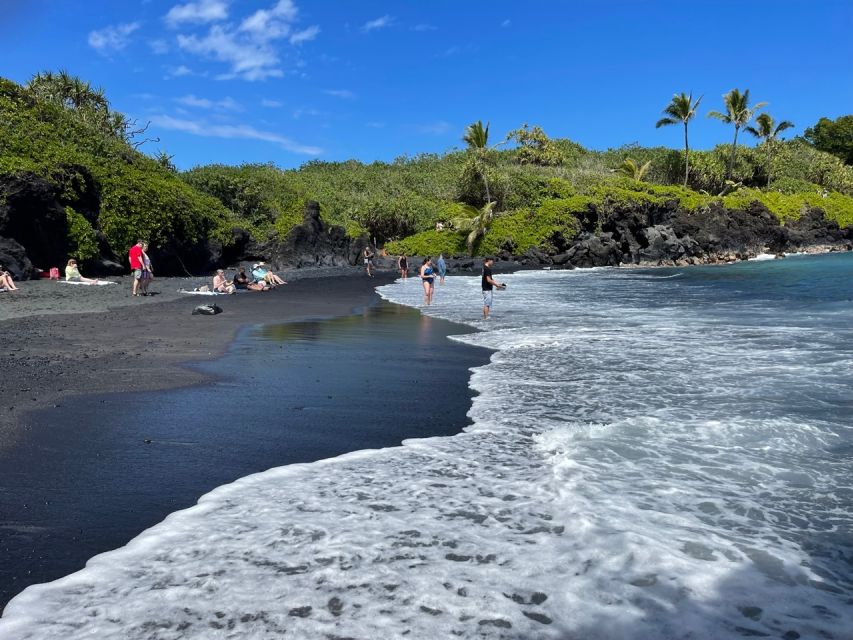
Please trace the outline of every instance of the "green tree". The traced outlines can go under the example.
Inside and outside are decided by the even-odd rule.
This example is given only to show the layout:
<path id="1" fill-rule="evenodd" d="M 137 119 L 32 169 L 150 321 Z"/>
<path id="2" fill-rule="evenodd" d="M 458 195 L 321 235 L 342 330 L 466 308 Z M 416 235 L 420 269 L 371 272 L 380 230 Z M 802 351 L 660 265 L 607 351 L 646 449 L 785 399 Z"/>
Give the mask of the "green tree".
<path id="1" fill-rule="evenodd" d="M 532 164 L 540 166 L 556 166 L 562 164 L 563 156 L 559 147 L 553 140 L 549 138 L 541 128 L 537 126 L 530 128 L 525 122 L 522 127 L 507 134 L 507 141 L 514 139 L 519 144 L 518 155 L 518 161 L 522 164 Z"/>
<path id="2" fill-rule="evenodd" d="M 663 113 L 667 116 L 657 121 L 656 128 L 676 124 L 680 122 L 683 123 L 684 129 L 685 159 L 685 165 L 684 186 L 687 188 L 689 172 L 689 155 L 688 132 L 688 123 L 695 115 L 703 96 L 700 96 L 694 103 L 692 97 L 692 91 L 688 96 L 683 92 L 680 94 L 674 94 L 670 104 L 666 106 Z"/>
<path id="3" fill-rule="evenodd" d="M 641 182 L 651 166 L 651 161 L 647 161 L 645 164 L 640 165 L 631 158 L 626 158 L 616 171 L 621 174 L 633 179 L 638 182 Z"/>
<path id="4" fill-rule="evenodd" d="M 726 124 L 733 124 L 735 129 L 734 138 L 728 168 L 728 179 L 732 178 L 737 148 L 737 138 L 740 129 L 749 124 L 757 112 L 768 103 L 760 102 L 751 107 L 749 105 L 749 88 L 742 93 L 736 88 L 723 95 L 726 112 L 710 111 L 707 116 L 720 120 Z"/>
<path id="5" fill-rule="evenodd" d="M 832 154 L 841 159 L 845 164 L 853 165 L 853 115 L 845 115 L 833 120 L 823 117 L 812 127 L 805 130 L 804 138 L 819 150 Z"/>
<path id="6" fill-rule="evenodd" d="M 748 126 L 744 129 L 757 138 L 761 139 L 762 143 L 766 150 L 766 163 L 767 185 L 769 189 L 771 182 L 771 167 L 772 155 L 778 134 L 785 130 L 796 126 L 791 122 L 786 120 L 776 124 L 773 118 L 768 113 L 762 113 L 756 117 L 757 127 Z"/>
<path id="7" fill-rule="evenodd" d="M 484 127 L 479 119 L 478 121 L 469 125 L 466 129 L 462 140 L 468 145 L 468 149 L 473 155 L 474 162 L 477 170 L 483 180 L 486 192 L 487 203 L 491 203 L 491 197 L 488 180 L 486 173 L 487 155 L 488 151 L 489 123 Z"/>
<path id="8" fill-rule="evenodd" d="M 470 217 L 458 217 L 451 220 L 451 224 L 456 231 L 463 232 L 467 232 L 466 245 L 470 256 L 474 254 L 474 243 L 486 233 L 489 222 L 491 221 L 495 204 L 494 202 L 489 202 L 480 209 L 467 205 L 461 205 L 464 213 L 470 214 Z"/>

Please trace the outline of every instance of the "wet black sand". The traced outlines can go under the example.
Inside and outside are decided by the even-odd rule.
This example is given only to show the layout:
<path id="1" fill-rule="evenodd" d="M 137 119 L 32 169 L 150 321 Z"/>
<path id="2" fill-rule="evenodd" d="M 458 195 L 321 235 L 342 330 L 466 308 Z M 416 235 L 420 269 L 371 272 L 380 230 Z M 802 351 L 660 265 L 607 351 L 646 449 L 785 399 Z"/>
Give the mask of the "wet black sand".
<path id="1" fill-rule="evenodd" d="M 204 493 L 217 486 L 270 467 L 325 458 L 355 450 L 395 445 L 405 438 L 455 434 L 467 424 L 469 368 L 487 362 L 488 352 L 449 341 L 446 336 L 468 329 L 421 316 L 416 311 L 381 302 L 372 289 L 381 279 L 341 277 L 299 281 L 273 293 L 217 298 L 226 313 L 213 317 L 189 316 L 194 299 L 73 316 L 43 316 L 12 321 L 12 330 L 31 338 L 31 345 L 3 362 L 15 366 L 6 377 L 33 388 L 16 393 L 0 427 L 0 607 L 29 584 L 51 580 L 83 567 L 90 556 L 120 546 L 171 512 L 192 505 Z M 93 387 L 99 392 L 82 395 L 78 391 Z M 307 318 L 335 318 L 322 321 L 303 321 Z"/>

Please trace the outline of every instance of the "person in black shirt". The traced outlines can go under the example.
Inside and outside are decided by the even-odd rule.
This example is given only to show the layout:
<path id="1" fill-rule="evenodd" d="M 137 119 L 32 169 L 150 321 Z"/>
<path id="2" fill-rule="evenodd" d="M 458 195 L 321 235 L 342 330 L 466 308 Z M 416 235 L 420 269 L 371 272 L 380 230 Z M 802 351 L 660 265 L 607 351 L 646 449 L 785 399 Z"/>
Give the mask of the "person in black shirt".
<path id="1" fill-rule="evenodd" d="M 486 258 L 483 263 L 483 267 L 481 284 L 483 295 L 483 316 L 484 320 L 488 320 L 490 311 L 492 304 L 493 288 L 504 289 L 506 285 L 498 282 L 493 279 L 492 268 L 494 262 L 492 258 Z"/>

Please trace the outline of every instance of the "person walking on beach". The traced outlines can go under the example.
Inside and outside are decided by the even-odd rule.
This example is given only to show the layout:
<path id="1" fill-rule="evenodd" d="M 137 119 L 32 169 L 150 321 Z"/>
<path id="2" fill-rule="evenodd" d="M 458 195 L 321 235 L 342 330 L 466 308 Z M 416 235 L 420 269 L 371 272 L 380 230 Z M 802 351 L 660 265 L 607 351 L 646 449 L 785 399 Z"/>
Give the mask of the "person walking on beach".
<path id="1" fill-rule="evenodd" d="M 400 272 L 401 278 L 406 279 L 408 275 L 408 267 L 407 258 L 405 254 L 403 254 L 398 257 L 398 268 Z"/>
<path id="2" fill-rule="evenodd" d="M 146 296 L 150 295 L 148 290 L 151 282 L 153 279 L 153 273 L 152 264 L 147 252 L 149 244 L 145 241 L 142 245 L 142 258 L 143 268 L 142 277 L 140 281 L 140 289 L 141 295 Z"/>
<path id="3" fill-rule="evenodd" d="M 483 319 L 488 321 L 493 299 L 493 290 L 495 286 L 499 289 L 504 289 L 506 285 L 498 282 L 493 279 L 492 268 L 494 262 L 492 258 L 486 258 L 483 263 L 483 267 L 481 285 L 483 296 Z"/>
<path id="4" fill-rule="evenodd" d="M 132 296 L 136 298 L 139 294 L 140 283 L 142 278 L 144 266 L 143 257 L 143 250 L 144 240 L 138 240 L 136 244 L 131 247 L 129 251 L 129 262 L 133 278 L 132 291 Z"/>
<path id="5" fill-rule="evenodd" d="M 434 293 L 434 271 L 430 257 L 426 257 L 423 261 L 420 271 L 420 278 L 421 278 L 424 290 L 424 305 L 431 305 L 432 300 Z"/>
<path id="6" fill-rule="evenodd" d="M 446 263 L 442 252 L 439 256 L 436 267 L 437 266 L 438 271 L 440 280 L 439 281 L 442 286 L 445 282 L 445 277 L 447 270 Z"/>
<path id="7" fill-rule="evenodd" d="M 373 267 L 373 261 L 374 253 L 369 246 L 366 246 L 363 251 L 363 255 L 366 272 L 369 277 L 373 277 L 372 269 Z"/>

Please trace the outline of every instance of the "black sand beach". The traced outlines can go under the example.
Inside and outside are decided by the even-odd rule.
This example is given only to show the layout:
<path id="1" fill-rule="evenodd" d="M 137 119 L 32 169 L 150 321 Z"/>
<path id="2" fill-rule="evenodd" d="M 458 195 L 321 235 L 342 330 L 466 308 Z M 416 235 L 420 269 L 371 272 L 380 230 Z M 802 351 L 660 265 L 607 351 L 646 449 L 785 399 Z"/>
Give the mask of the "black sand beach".
<path id="1" fill-rule="evenodd" d="M 450 342 L 445 336 L 467 330 L 381 301 L 373 288 L 390 280 L 388 275 L 370 279 L 355 275 L 302 279 L 271 292 L 215 298 L 225 312 L 216 316 L 191 316 L 191 308 L 212 298 L 173 295 L 175 282 L 161 282 L 162 298 L 130 299 L 124 287 L 92 287 L 68 293 L 74 314 L 27 316 L 3 322 L 8 347 L 0 358 L 7 393 L 0 404 L 0 607 L 29 584 L 51 580 L 83 567 L 90 556 L 120 546 L 173 511 L 192 505 L 203 493 L 245 475 L 279 465 L 316 460 L 355 450 L 397 445 L 402 439 L 456 433 L 466 425 L 471 396 L 467 370 L 488 360 L 486 352 Z M 61 308 L 55 289 L 44 294 Z M 83 313 L 86 293 L 95 312 Z M 56 283 L 33 283 L 41 288 Z"/>

